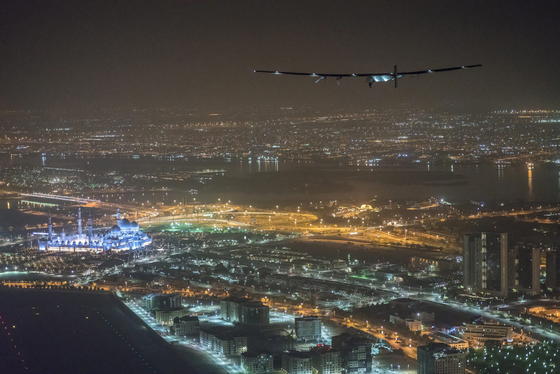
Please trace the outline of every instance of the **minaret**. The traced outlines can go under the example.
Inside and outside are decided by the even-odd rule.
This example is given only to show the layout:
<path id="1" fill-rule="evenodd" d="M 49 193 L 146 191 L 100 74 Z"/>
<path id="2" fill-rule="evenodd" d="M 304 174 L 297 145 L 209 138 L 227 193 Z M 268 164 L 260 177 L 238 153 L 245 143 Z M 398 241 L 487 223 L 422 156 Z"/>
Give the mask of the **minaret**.
<path id="1" fill-rule="evenodd" d="M 53 232 L 52 219 L 50 214 L 49 212 L 48 221 L 48 240 L 51 241 L 53 236 Z"/>
<path id="2" fill-rule="evenodd" d="M 82 234 L 82 222 L 81 207 L 79 207 L 78 210 L 78 235 L 81 236 Z"/>
<path id="3" fill-rule="evenodd" d="M 93 236 L 93 222 L 91 212 L 90 212 L 87 223 L 88 239 L 89 243 L 90 241 L 90 244 Z"/>

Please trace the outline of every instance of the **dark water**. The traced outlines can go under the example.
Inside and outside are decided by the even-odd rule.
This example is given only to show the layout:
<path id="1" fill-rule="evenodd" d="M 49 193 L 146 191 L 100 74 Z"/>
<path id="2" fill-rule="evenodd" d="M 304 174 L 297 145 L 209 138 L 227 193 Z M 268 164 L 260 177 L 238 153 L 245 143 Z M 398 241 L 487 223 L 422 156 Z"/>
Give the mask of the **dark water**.
<path id="1" fill-rule="evenodd" d="M 74 279 L 74 277 L 57 275 L 40 272 L 26 272 L 10 271 L 5 272 L 0 272 L 0 281 L 66 281 Z"/>
<path id="2" fill-rule="evenodd" d="M 159 202 L 169 203 L 183 201 L 226 201 L 261 204 L 296 203 L 314 200 L 348 200 L 365 201 L 373 198 L 399 200 L 422 200 L 432 197 L 440 197 L 452 202 L 474 201 L 525 201 L 556 202 L 560 200 L 560 166 L 553 164 L 536 164 L 532 170 L 523 165 L 499 167 L 493 164 L 467 165 L 456 165 L 430 169 L 425 165 L 394 167 L 357 167 L 334 162 L 328 163 L 226 159 L 157 159 L 150 157 L 135 157 L 79 158 L 72 156 L 47 157 L 45 161 L 38 155 L 10 159 L 0 156 L 0 166 L 48 167 L 81 170 L 81 175 L 86 176 L 90 171 L 98 175 L 112 172 L 125 178 L 125 185 L 133 185 L 147 191 L 90 196 L 104 200 L 153 204 Z M 140 174 L 149 174 L 158 177 L 152 182 L 139 181 L 134 177 Z M 183 176 L 184 181 L 162 180 L 161 176 Z M 15 204 L 0 200 L 0 209 Z M 151 191 L 162 187 L 170 188 L 166 192 Z"/>
<path id="3" fill-rule="evenodd" d="M 374 197 L 384 200 L 424 200 L 430 197 L 444 198 L 449 201 L 460 202 L 472 200 L 479 201 L 531 201 L 556 202 L 560 200 L 560 170 L 556 165 L 535 165 L 532 171 L 523 166 L 515 166 L 498 168 L 494 165 L 466 166 L 456 166 L 451 170 L 416 168 L 385 168 L 361 169 L 342 166 L 338 167 L 323 168 L 310 166 L 302 169 L 292 170 L 281 170 L 277 173 L 255 173 L 242 177 L 225 177 L 217 182 L 210 190 L 233 200 L 308 200 L 353 200 L 364 201 Z"/>

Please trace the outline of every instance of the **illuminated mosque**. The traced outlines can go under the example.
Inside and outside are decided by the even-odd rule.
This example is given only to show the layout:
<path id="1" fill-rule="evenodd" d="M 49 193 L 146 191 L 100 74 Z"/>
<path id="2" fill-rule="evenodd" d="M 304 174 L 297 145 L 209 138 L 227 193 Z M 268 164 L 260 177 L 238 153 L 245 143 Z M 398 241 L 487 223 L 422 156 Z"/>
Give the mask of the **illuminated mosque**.
<path id="1" fill-rule="evenodd" d="M 137 223 L 121 218 L 118 209 L 116 216 L 116 224 L 109 230 L 102 233 L 94 233 L 93 228 L 93 222 L 91 216 L 88 219 L 86 232 L 84 233 L 82 227 L 82 223 L 81 208 L 78 208 L 77 233 L 68 235 L 63 232 L 59 234 L 54 233 L 53 228 L 52 221 L 50 217 L 48 223 L 48 232 L 42 234 L 42 238 L 38 239 L 38 248 L 42 251 L 83 252 L 124 251 L 140 249 L 145 247 L 153 243 L 151 237 L 142 231 Z"/>

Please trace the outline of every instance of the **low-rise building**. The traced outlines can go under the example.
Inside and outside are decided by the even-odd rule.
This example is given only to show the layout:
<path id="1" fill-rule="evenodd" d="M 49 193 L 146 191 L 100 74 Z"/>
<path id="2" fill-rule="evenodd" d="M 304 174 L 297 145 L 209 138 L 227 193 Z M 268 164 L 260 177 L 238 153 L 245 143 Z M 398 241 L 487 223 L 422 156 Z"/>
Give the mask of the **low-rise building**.
<path id="1" fill-rule="evenodd" d="M 310 352 L 305 352 L 291 351 L 282 355 L 282 372 L 285 374 L 313 374 L 312 358 Z"/>
<path id="2" fill-rule="evenodd" d="M 187 315 L 187 310 L 184 308 L 177 308 L 179 309 L 167 310 L 155 310 L 155 318 L 158 323 L 164 326 L 172 326 L 174 322 L 175 318 L 183 317 Z"/>
<path id="3" fill-rule="evenodd" d="M 239 323 L 246 325 L 269 325 L 269 307 L 265 305 L 260 302 L 245 302 L 241 304 L 240 319 Z"/>
<path id="4" fill-rule="evenodd" d="M 411 331 L 414 332 L 418 332 L 423 330 L 423 325 L 421 321 L 412 319 L 406 319 L 405 322 L 406 327 Z"/>
<path id="5" fill-rule="evenodd" d="M 161 310 L 172 310 L 180 308 L 182 299 L 180 295 L 176 294 L 151 294 L 143 297 L 142 301 L 144 308 L 150 311 Z"/>
<path id="6" fill-rule="evenodd" d="M 418 367 L 418 374 L 464 374 L 466 367 L 466 353 L 450 347 L 445 344 L 439 343 L 431 343 L 427 345 L 418 347 L 417 353 Z"/>
<path id="7" fill-rule="evenodd" d="M 483 344 L 489 341 L 501 342 L 510 341 L 512 340 L 513 333 L 513 329 L 511 326 L 495 323 L 467 323 L 464 328 L 463 333 L 463 337 L 474 345 L 474 346 Z"/>
<path id="8" fill-rule="evenodd" d="M 269 308 L 260 302 L 236 298 L 228 298 L 220 301 L 220 315 L 223 320 L 246 325 L 267 325 L 269 322 Z"/>
<path id="9" fill-rule="evenodd" d="M 268 374 L 273 372 L 273 358 L 272 354 L 268 353 L 257 353 L 245 352 L 241 354 L 241 367 L 249 374 Z"/>
<path id="10" fill-rule="evenodd" d="M 289 335 L 269 335 L 259 334 L 258 337 L 250 340 L 250 345 L 258 345 L 251 348 L 256 351 L 262 349 L 274 354 L 279 354 L 287 351 L 294 350 L 295 346 L 295 341 L 293 337 Z"/>
<path id="11" fill-rule="evenodd" d="M 341 352 L 334 350 L 328 346 L 324 346 L 320 347 L 317 347 L 311 350 L 312 356 L 312 365 L 315 370 L 317 374 L 341 374 L 343 369 L 342 365 L 342 361 Z"/>
<path id="12" fill-rule="evenodd" d="M 440 332 L 436 332 L 431 334 L 434 340 L 434 342 L 441 343 L 445 344 L 453 348 L 460 350 L 464 350 L 469 348 L 469 343 L 465 340 L 458 337 Z"/>
<path id="13" fill-rule="evenodd" d="M 303 317 L 295 318 L 295 330 L 296 336 L 298 340 L 307 341 L 317 341 L 321 339 L 322 329 L 321 319 L 316 316 L 307 316 Z"/>
<path id="14" fill-rule="evenodd" d="M 234 323 L 238 323 L 240 320 L 240 304 L 246 300 L 242 299 L 230 297 L 220 301 L 220 316 L 222 320 Z"/>
<path id="15" fill-rule="evenodd" d="M 204 328 L 200 330 L 200 344 L 212 351 L 224 356 L 238 356 L 247 351 L 248 339 L 247 335 L 243 332 L 234 328 L 228 328 L 221 327 L 217 328 Z"/>
<path id="16" fill-rule="evenodd" d="M 200 328 L 199 319 L 197 316 L 184 316 L 182 317 L 177 317 L 173 320 L 173 324 L 171 327 L 171 333 L 178 336 L 194 336 L 198 337 L 200 332 Z"/>
<path id="17" fill-rule="evenodd" d="M 423 325 L 421 320 L 414 319 L 410 318 L 403 318 L 397 315 L 390 315 L 389 318 L 389 322 L 393 324 L 405 327 L 409 329 L 410 331 L 415 332 L 422 331 L 423 329 Z"/>
<path id="18" fill-rule="evenodd" d="M 356 374 L 369 373 L 372 368 L 372 356 L 371 351 L 372 345 L 371 341 L 363 337 L 346 333 L 332 337 L 332 345 L 333 349 L 340 351 L 342 359 L 343 367 L 346 371 L 347 374 Z"/>

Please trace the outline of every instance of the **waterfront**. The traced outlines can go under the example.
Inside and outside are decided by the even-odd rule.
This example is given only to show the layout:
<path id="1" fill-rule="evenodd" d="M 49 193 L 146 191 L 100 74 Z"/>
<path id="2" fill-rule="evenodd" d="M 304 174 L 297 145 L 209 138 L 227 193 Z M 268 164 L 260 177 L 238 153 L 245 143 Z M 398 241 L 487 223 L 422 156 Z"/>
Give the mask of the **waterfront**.
<path id="1" fill-rule="evenodd" d="M 334 162 L 252 161 L 245 159 L 181 159 L 173 161 L 150 158 L 78 158 L 68 155 L 61 157 L 49 156 L 46 166 L 39 165 L 39 155 L 31 155 L 25 157 L 0 161 L 6 167 L 22 167 L 26 170 L 41 169 L 55 176 L 60 172 L 67 178 L 83 180 L 86 172 L 101 176 L 102 170 L 108 170 L 113 179 L 124 181 L 128 188 L 111 192 L 109 188 L 88 191 L 81 195 L 108 201 L 153 204 L 187 201 L 214 202 L 218 200 L 266 206 L 277 204 L 295 204 L 312 200 L 337 200 L 368 201 L 372 199 L 421 201 L 433 197 L 440 197 L 452 202 L 479 201 L 522 201 L 560 202 L 560 167 L 553 163 L 539 163 L 529 169 L 526 165 L 497 165 L 492 163 L 470 164 L 453 164 L 434 166 L 425 163 L 416 165 L 363 167 Z M 14 201 L 2 200 L 0 207 L 14 206 Z"/>
<path id="2" fill-rule="evenodd" d="M 24 365 L 17 362 L 0 362 L 0 367 L 13 374 L 25 373 L 74 372 L 78 366 L 81 373 L 121 373 L 125 372 L 171 374 L 186 372 L 196 374 L 225 373 L 206 357 L 193 350 L 175 348 L 151 330 L 112 295 L 107 293 L 56 290 L 10 289 L 2 288 L 0 292 L 0 297 L 10 302 L 0 305 L 2 324 L 10 327 L 9 335 L 5 333 L 0 334 L 0 344 L 7 353 L 16 348 Z"/>

